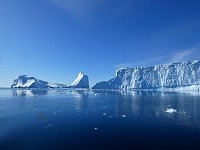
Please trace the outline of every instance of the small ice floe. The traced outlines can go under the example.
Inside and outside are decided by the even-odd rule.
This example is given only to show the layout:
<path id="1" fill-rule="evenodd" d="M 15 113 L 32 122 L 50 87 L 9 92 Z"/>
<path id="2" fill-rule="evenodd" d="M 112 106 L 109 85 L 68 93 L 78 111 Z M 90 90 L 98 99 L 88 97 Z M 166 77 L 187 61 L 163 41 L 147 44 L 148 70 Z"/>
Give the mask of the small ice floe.
<path id="1" fill-rule="evenodd" d="M 106 113 L 102 113 L 103 116 L 106 116 Z"/>
<path id="2" fill-rule="evenodd" d="M 83 95 L 87 95 L 88 93 L 88 91 L 83 91 Z"/>
<path id="3" fill-rule="evenodd" d="M 173 113 L 177 113 L 177 110 L 172 108 L 168 109 L 165 111 L 165 112 L 173 114 Z"/>
<path id="4" fill-rule="evenodd" d="M 94 128 L 94 130 L 98 130 L 98 128 Z"/>
<path id="5" fill-rule="evenodd" d="M 97 96 L 99 94 L 96 93 L 93 95 Z"/>
<path id="6" fill-rule="evenodd" d="M 58 113 L 54 112 L 51 114 L 55 115 Z"/>
<path id="7" fill-rule="evenodd" d="M 125 115 L 120 115 L 124 118 L 127 116 Z"/>

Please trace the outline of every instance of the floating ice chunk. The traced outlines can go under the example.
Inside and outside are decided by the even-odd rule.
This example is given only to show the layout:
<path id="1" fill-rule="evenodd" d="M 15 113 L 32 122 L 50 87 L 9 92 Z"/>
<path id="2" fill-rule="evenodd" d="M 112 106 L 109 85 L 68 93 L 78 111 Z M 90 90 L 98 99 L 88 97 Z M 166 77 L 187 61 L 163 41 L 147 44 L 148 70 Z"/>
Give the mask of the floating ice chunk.
<path id="1" fill-rule="evenodd" d="M 105 116 L 106 116 L 106 113 L 101 114 Z"/>
<path id="2" fill-rule="evenodd" d="M 177 110 L 172 108 L 168 109 L 164 112 L 171 113 L 172 114 L 173 113 L 177 113 Z"/>
<path id="3" fill-rule="evenodd" d="M 98 130 L 98 128 L 93 128 L 96 130 Z"/>
<path id="4" fill-rule="evenodd" d="M 127 117 L 125 116 L 127 115 L 122 115 L 123 118 Z"/>

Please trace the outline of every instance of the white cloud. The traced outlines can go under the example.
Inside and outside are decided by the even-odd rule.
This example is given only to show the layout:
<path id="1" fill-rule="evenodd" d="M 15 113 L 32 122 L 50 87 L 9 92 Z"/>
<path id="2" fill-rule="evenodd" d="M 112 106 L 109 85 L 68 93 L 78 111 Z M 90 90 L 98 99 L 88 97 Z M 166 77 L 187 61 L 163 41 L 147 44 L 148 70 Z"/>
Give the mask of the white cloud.
<path id="1" fill-rule="evenodd" d="M 198 48 L 195 47 L 187 50 L 177 52 L 171 56 L 172 57 L 168 60 L 171 62 L 179 62 L 193 59 L 197 59 L 198 57 L 198 55 L 196 55 L 197 53 Z"/>
<path id="2" fill-rule="evenodd" d="M 52 3 L 61 8 L 62 8 L 72 15 L 73 15 L 80 18 L 85 18 L 89 16 L 92 16 L 97 5 L 100 4 L 100 0 L 50 0 Z"/>
<path id="3" fill-rule="evenodd" d="M 174 62 L 178 62 L 191 60 L 200 59 L 200 55 L 199 54 L 200 50 L 200 46 L 196 46 L 185 50 L 180 51 L 182 50 L 177 51 L 174 53 L 165 54 L 161 55 L 157 55 L 142 59 L 141 60 L 136 62 L 131 62 L 118 64 L 114 67 L 116 68 L 137 67 L 146 67 L 161 64 L 168 64 Z"/>
<path id="4" fill-rule="evenodd" d="M 166 59 L 165 57 L 167 56 L 163 55 L 158 55 L 156 56 L 148 57 L 148 59 L 144 58 L 146 59 L 140 59 L 142 60 L 135 62 L 131 62 L 118 64 L 114 67 L 116 68 L 120 68 L 133 67 L 146 67 L 159 64 L 162 60 Z M 162 62 L 165 63 L 167 62 Z"/>

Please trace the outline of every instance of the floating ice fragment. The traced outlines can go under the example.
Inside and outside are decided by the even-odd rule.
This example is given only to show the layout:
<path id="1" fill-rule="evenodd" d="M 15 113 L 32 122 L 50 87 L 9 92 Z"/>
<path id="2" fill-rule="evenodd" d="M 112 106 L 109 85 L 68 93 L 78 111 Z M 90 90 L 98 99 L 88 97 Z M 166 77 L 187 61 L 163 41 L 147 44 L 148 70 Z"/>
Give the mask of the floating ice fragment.
<path id="1" fill-rule="evenodd" d="M 126 115 L 122 115 L 122 117 L 126 117 Z"/>
<path id="2" fill-rule="evenodd" d="M 98 130 L 98 128 L 93 128 L 96 130 Z"/>
<path id="3" fill-rule="evenodd" d="M 106 116 L 106 113 L 103 113 L 104 116 Z"/>
<path id="4" fill-rule="evenodd" d="M 168 108 L 165 112 L 170 113 L 173 114 L 171 113 L 176 113 L 178 111 L 175 109 L 171 108 L 169 110 Z"/>

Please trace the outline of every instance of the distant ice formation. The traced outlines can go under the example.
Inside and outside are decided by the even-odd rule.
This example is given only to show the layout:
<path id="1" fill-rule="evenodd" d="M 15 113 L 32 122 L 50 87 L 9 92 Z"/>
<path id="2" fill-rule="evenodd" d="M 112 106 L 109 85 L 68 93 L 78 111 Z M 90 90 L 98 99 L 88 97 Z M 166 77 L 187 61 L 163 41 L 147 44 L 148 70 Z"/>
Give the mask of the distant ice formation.
<path id="1" fill-rule="evenodd" d="M 196 60 L 194 61 L 188 61 L 176 63 L 174 63 L 167 65 L 159 65 L 150 67 L 132 68 L 128 68 L 126 69 L 122 68 L 117 70 L 116 73 L 116 77 L 113 78 L 108 81 L 104 81 L 100 82 L 93 86 L 93 89 L 147 89 L 168 89 L 168 88 L 180 90 L 199 90 L 200 86 L 200 60 Z"/>
<path id="2" fill-rule="evenodd" d="M 23 76 L 19 76 L 16 80 L 15 78 L 13 85 L 12 83 L 11 88 L 53 88 L 63 86 L 62 84 L 52 83 L 47 82 L 39 79 L 37 79 L 33 77 L 29 77 L 26 75 L 21 75 Z"/>
<path id="3" fill-rule="evenodd" d="M 89 79 L 87 75 L 84 75 L 81 71 L 78 75 L 78 76 L 70 86 L 70 87 L 75 88 L 89 88 Z"/>
<path id="4" fill-rule="evenodd" d="M 18 77 L 18 78 L 14 80 L 13 85 L 12 83 L 11 88 L 89 88 L 89 79 L 87 75 L 84 75 L 81 71 L 78 76 L 72 84 L 68 86 L 63 84 L 54 83 L 50 83 L 36 78 L 34 77 L 30 77 L 26 75 L 22 75 Z"/>

